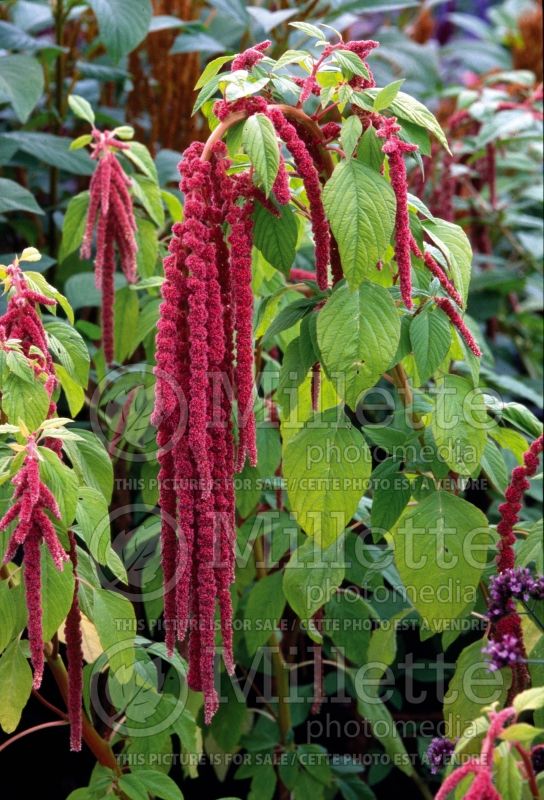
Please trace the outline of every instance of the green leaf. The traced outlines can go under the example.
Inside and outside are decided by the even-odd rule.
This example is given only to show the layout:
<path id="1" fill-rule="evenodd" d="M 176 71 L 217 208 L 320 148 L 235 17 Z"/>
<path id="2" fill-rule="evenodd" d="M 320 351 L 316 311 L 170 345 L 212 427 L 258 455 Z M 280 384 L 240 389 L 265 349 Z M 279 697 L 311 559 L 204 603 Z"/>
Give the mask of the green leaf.
<path id="1" fill-rule="evenodd" d="M 96 488 L 102 493 L 108 503 L 110 502 L 113 490 L 113 467 L 108 454 L 101 442 L 94 433 L 77 427 L 76 431 L 81 440 L 77 441 L 67 441 L 63 444 L 75 471 L 83 485 Z"/>
<path id="2" fill-rule="evenodd" d="M 251 590 L 245 610 L 244 619 L 250 624 L 245 630 L 245 636 L 249 654 L 251 655 L 268 640 L 274 631 L 281 616 L 285 605 L 285 600 L 282 589 L 282 574 L 280 570 L 259 580 Z"/>
<path id="3" fill-rule="evenodd" d="M 431 220 L 424 220 L 422 224 L 432 240 L 444 255 L 449 267 L 451 279 L 465 301 L 468 295 L 471 274 L 472 256 L 472 249 L 468 237 L 459 225 L 435 218 Z"/>
<path id="4" fill-rule="evenodd" d="M 141 143 L 132 141 L 127 149 L 123 151 L 123 155 L 127 158 L 145 175 L 150 178 L 156 183 L 158 183 L 158 175 L 156 167 L 152 157 L 147 147 Z"/>
<path id="5" fill-rule="evenodd" d="M 414 770 L 407 752 L 394 720 L 387 708 L 377 696 L 371 696 L 365 691 L 363 695 L 358 691 L 359 699 L 357 705 L 359 714 L 369 723 L 375 737 L 382 745 L 394 764 L 403 772 L 408 775 L 414 774 Z"/>
<path id="6" fill-rule="evenodd" d="M 396 116 L 402 119 L 406 119 L 430 131 L 448 152 L 450 152 L 446 136 L 435 116 L 421 103 L 412 97 L 402 92 L 398 92 L 394 100 L 389 103 L 389 110 Z M 378 89 L 366 89 L 365 94 L 375 99 L 382 90 Z"/>
<path id="7" fill-rule="evenodd" d="M 385 178 L 355 159 L 350 159 L 337 165 L 323 192 L 323 199 L 328 219 L 339 248 L 344 273 L 352 289 L 357 288 L 365 277 L 375 274 L 376 263 L 383 257 L 394 230 L 396 201 L 393 190 Z"/>
<path id="8" fill-rule="evenodd" d="M 481 460 L 481 465 L 483 469 L 493 485 L 501 492 L 505 491 L 508 484 L 508 475 L 504 458 L 502 452 L 492 440 L 487 440 Z"/>
<path id="9" fill-rule="evenodd" d="M 140 782 L 139 773 L 129 773 L 121 776 L 118 781 L 119 787 L 126 796 L 132 800 L 149 800 L 149 796 L 147 791 Z"/>
<path id="10" fill-rule="evenodd" d="M 43 615 L 42 622 L 44 641 L 49 641 L 56 633 L 68 614 L 72 602 L 74 591 L 74 580 L 71 562 L 66 562 L 60 572 L 56 567 L 47 549 L 42 546 L 41 560 L 42 582 L 41 592 L 42 596 L 42 611 Z"/>
<path id="11" fill-rule="evenodd" d="M 72 326 L 60 319 L 49 318 L 44 320 L 44 326 L 47 332 L 49 347 L 53 355 L 71 377 L 79 383 L 81 387 L 86 388 L 88 381 L 90 358 L 88 350 L 81 336 Z"/>
<path id="12" fill-rule="evenodd" d="M 44 213 L 40 206 L 39 206 L 31 192 L 13 181 L 5 178 L 0 178 L 0 214 L 6 213 L 19 210 L 40 215 Z"/>
<path id="13" fill-rule="evenodd" d="M 370 640 L 372 620 L 376 615 L 372 608 L 360 597 L 352 597 L 348 598 L 342 593 L 336 593 L 327 604 L 325 611 L 324 631 L 329 634 L 336 647 L 340 649 L 344 656 L 357 665 L 365 663 Z M 331 623 L 329 632 L 329 619 Z"/>
<path id="14" fill-rule="evenodd" d="M 377 135 L 373 126 L 369 126 L 360 139 L 357 156 L 358 160 L 368 167 L 380 173 L 381 171 L 385 155 L 382 150 L 383 142 Z"/>
<path id="15" fill-rule="evenodd" d="M 79 487 L 76 512 L 77 524 L 74 529 L 85 542 L 91 555 L 99 564 L 109 567 L 116 577 L 123 582 L 127 581 L 126 573 L 121 560 L 111 546 L 110 531 L 110 522 L 107 503 L 101 492 L 91 487 Z"/>
<path id="16" fill-rule="evenodd" d="M 88 122 L 92 126 L 94 126 L 95 118 L 94 112 L 89 102 L 84 98 L 78 95 L 73 94 L 68 96 L 68 104 L 75 116 Z"/>
<path id="17" fill-rule="evenodd" d="M 494 781 L 500 797 L 510 800 L 521 800 L 523 789 L 523 781 L 518 764 L 519 763 L 514 757 L 507 744 L 503 744 L 496 748 L 494 752 Z"/>
<path id="18" fill-rule="evenodd" d="M 164 800 L 183 800 L 183 796 L 177 785 L 173 780 L 163 773 L 155 770 L 138 770 L 137 775 L 138 780 L 142 783 L 149 792 L 155 796 Z"/>
<path id="19" fill-rule="evenodd" d="M 345 570 L 342 541 L 338 540 L 326 548 L 322 548 L 316 540 L 309 538 L 293 553 L 284 570 L 283 585 L 283 590 L 290 606 L 303 621 L 307 621 L 334 595 L 344 578 Z"/>
<path id="20" fill-rule="evenodd" d="M 232 61 L 236 57 L 233 55 L 229 55 L 225 56 L 220 56 L 210 61 L 206 66 L 194 88 L 196 90 L 200 89 L 207 84 L 209 80 L 217 75 L 223 65 Z"/>
<path id="21" fill-rule="evenodd" d="M 362 133 L 362 124 L 360 120 L 357 116 L 353 115 L 344 121 L 341 130 L 340 137 L 341 145 L 347 159 L 351 158 Z"/>
<path id="22" fill-rule="evenodd" d="M 482 653 L 483 641 L 479 639 L 463 649 L 457 659 L 455 672 L 450 682 L 444 700 L 444 717 L 447 728 L 447 737 L 454 739 L 460 737 L 466 730 L 470 730 L 483 708 L 497 701 L 500 707 L 504 703 L 510 683 L 510 676 L 508 668 L 493 673 L 488 670 L 488 663 Z"/>
<path id="23" fill-rule="evenodd" d="M 400 472 L 398 463 L 392 459 L 388 459 L 376 467 L 371 476 L 371 482 L 373 490 L 373 497 L 371 513 L 371 525 L 373 532 L 388 532 L 397 520 L 409 501 L 411 494 L 411 484 L 404 474 Z"/>
<path id="24" fill-rule="evenodd" d="M 303 22 L 290 22 L 289 26 L 300 30 L 308 36 L 317 38 L 318 40 L 325 41 L 326 37 L 324 33 L 321 29 L 314 25 L 309 23 Z"/>
<path id="25" fill-rule="evenodd" d="M 382 286 L 365 281 L 357 291 L 351 291 L 348 286 L 344 285 L 335 290 L 317 317 L 317 335 L 319 348 L 326 372 L 337 386 L 337 391 L 354 410 L 362 392 L 375 384 L 381 375 L 390 365 L 397 351 L 400 338 L 401 324 L 399 314 L 389 291 Z"/>
<path id="26" fill-rule="evenodd" d="M 533 687 L 522 692 L 515 697 L 513 701 L 513 706 L 519 716 L 523 711 L 540 709 L 544 707 L 544 687 Z"/>
<path id="27" fill-rule="evenodd" d="M 10 373 L 2 387 L 2 395 L 1 400 L 2 408 L 8 419 L 13 424 L 18 424 L 22 420 L 30 432 L 36 431 L 42 422 L 46 419 L 50 403 L 49 396 L 42 382 L 35 377 L 30 382 L 27 378 L 23 379 L 14 373 Z"/>
<path id="28" fill-rule="evenodd" d="M 64 367 L 59 364 L 54 364 L 55 373 L 66 398 L 71 416 L 74 418 L 79 414 L 85 402 L 85 392 L 79 383 L 73 379 Z"/>
<path id="29" fill-rule="evenodd" d="M 419 612 L 429 630 L 434 633 L 448 630 L 463 613 L 469 603 L 475 603 L 478 584 L 487 561 L 487 551 L 490 541 L 487 517 L 477 508 L 463 499 L 443 491 L 437 491 L 424 498 L 419 504 L 404 513 L 392 531 L 394 541 L 395 561 L 401 577 L 409 592 L 409 599 Z"/>
<path id="30" fill-rule="evenodd" d="M 40 462 L 40 475 L 57 500 L 61 514 L 62 523 L 66 529 L 70 526 L 75 517 L 77 502 L 78 479 L 76 473 L 65 464 L 54 451 L 47 447 L 39 446 Z"/>
<path id="31" fill-rule="evenodd" d="M 322 414 L 315 414 L 288 443 L 284 451 L 284 475 L 290 502 L 297 522 L 307 534 L 314 537 L 325 547 L 339 537 L 356 510 L 359 501 L 366 490 L 371 469 L 371 454 L 363 436 L 336 407 Z"/>
<path id="32" fill-rule="evenodd" d="M 373 103 L 374 110 L 378 112 L 388 107 L 396 98 L 401 87 L 404 82 L 404 79 L 400 79 L 389 84 L 383 88 L 378 90 Z"/>
<path id="33" fill-rule="evenodd" d="M 278 209 L 280 216 L 276 217 L 263 206 L 257 202 L 254 214 L 254 245 L 262 254 L 267 262 L 284 274 L 288 275 L 295 259 L 296 247 L 298 232 L 296 218 L 290 206 L 283 206 Z"/>
<path id="34" fill-rule="evenodd" d="M 25 123 L 42 95 L 44 88 L 44 79 L 42 67 L 38 60 L 30 56 L 17 54 L 0 56 L 0 95 L 3 101 L 7 100 L 11 105 L 20 122 Z"/>
<path id="35" fill-rule="evenodd" d="M 333 59 L 340 67 L 343 73 L 347 74 L 348 77 L 355 75 L 366 78 L 369 77 L 368 69 L 363 60 L 354 52 L 346 50 L 339 50 L 334 53 Z"/>
<path id="36" fill-rule="evenodd" d="M 70 145 L 70 150 L 78 150 L 83 148 L 89 145 L 92 141 L 92 135 L 82 135 L 73 140 Z"/>
<path id="37" fill-rule="evenodd" d="M 139 307 L 137 294 L 131 291 L 129 287 L 124 287 L 116 292 L 115 301 L 114 327 L 115 355 L 116 361 L 122 363 L 131 356 L 138 344 Z"/>
<path id="38" fill-rule="evenodd" d="M 30 695 L 32 687 L 32 673 L 27 660 L 23 654 L 20 639 L 15 639 L 0 658 L 0 725 L 5 733 L 12 733 L 18 726 L 22 712 Z"/>
<path id="39" fill-rule="evenodd" d="M 448 318 L 439 308 L 427 306 L 412 319 L 409 330 L 411 343 L 416 363 L 419 378 L 421 383 L 425 383 L 434 373 L 446 356 L 451 346 L 451 326 Z"/>
<path id="40" fill-rule="evenodd" d="M 81 245 L 85 229 L 87 215 L 89 203 L 89 192 L 85 191 L 71 198 L 69 202 L 64 216 L 62 232 L 62 237 L 58 257 L 59 263 L 62 263 L 69 255 L 78 250 Z"/>
<path id="41" fill-rule="evenodd" d="M 97 18 L 101 39 L 112 59 L 118 60 L 132 51 L 147 35 L 152 16 L 152 6 L 150 0 L 87 0 Z"/>
<path id="42" fill-rule="evenodd" d="M 145 175 L 134 175 L 132 181 L 132 187 L 135 198 L 143 207 L 156 226 L 160 229 L 164 224 L 165 216 L 161 190 L 157 183 L 151 178 Z"/>
<path id="43" fill-rule="evenodd" d="M 244 149 L 250 159 L 263 186 L 265 194 L 269 195 L 277 175 L 280 161 L 280 155 L 278 141 L 273 124 L 264 114 L 258 113 L 249 117 L 244 124 L 242 139 Z"/>
<path id="44" fill-rule="evenodd" d="M 118 593 L 102 589 L 95 589 L 93 603 L 93 621 L 96 627 L 101 644 L 105 652 L 112 672 L 117 680 L 122 684 L 126 683 L 131 678 L 135 655 L 134 640 L 136 633 L 136 620 L 133 606 L 128 600 Z"/>
<path id="45" fill-rule="evenodd" d="M 37 161 L 76 175 L 91 175 L 95 168 L 95 164 L 86 152 L 69 150 L 72 142 L 70 138 L 51 134 L 31 131 L 18 131 L 13 133 L 2 134 L 1 139 L 15 142 L 18 150 L 20 150 Z"/>
<path id="46" fill-rule="evenodd" d="M 435 400 L 435 409 L 432 419 L 432 431 L 441 459 L 447 463 L 450 468 L 462 475 L 471 475 L 479 465 L 484 452 L 490 422 L 485 410 L 483 393 L 478 389 L 474 389 L 468 379 L 455 375 L 447 374 L 437 384 L 437 394 Z"/>

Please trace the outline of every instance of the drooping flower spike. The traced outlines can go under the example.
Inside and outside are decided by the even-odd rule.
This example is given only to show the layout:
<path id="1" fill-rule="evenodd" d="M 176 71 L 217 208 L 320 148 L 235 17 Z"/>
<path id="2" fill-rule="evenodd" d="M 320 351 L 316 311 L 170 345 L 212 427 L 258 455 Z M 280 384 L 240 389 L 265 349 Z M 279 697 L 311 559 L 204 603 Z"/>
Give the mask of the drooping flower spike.
<path id="1" fill-rule="evenodd" d="M 61 569 L 68 556 L 62 547 L 47 511 L 55 518 L 61 519 L 57 501 L 39 477 L 39 459 L 35 439 L 32 435 L 28 441 L 26 454 L 22 467 L 12 481 L 15 487 L 13 504 L 0 522 L 0 531 L 4 530 L 17 519 L 17 525 L 10 538 L 4 561 L 13 558 L 18 547 L 22 546 L 31 659 L 34 669 L 34 687 L 40 686 L 44 664 L 42 633 L 41 588 L 41 546 L 44 541 L 57 567 Z M 33 363 L 36 373 L 45 377 L 44 386 L 50 397 L 47 418 L 53 418 L 56 413 L 56 404 L 52 395 L 58 385 L 54 365 L 48 349 L 47 333 L 37 309 L 37 305 L 54 306 L 56 301 L 31 289 L 17 259 L 7 269 L 8 283 L 10 291 L 6 312 L 0 318 L 0 338 L 2 342 L 13 340 L 19 343 L 22 353 Z M 68 661 L 70 740 L 72 750 L 81 750 L 82 676 L 81 631 L 78 596 L 77 560 L 73 533 L 69 532 L 71 557 L 75 583 L 72 605 L 65 625 Z M 56 438 L 46 438 L 42 444 L 61 457 L 62 441 Z"/>
<path id="2" fill-rule="evenodd" d="M 471 757 L 455 770 L 446 778 L 435 797 L 435 800 L 446 800 L 465 777 L 472 774 L 474 778 L 468 790 L 463 796 L 467 800 L 501 800 L 501 796 L 496 789 L 493 783 L 493 750 L 495 742 L 507 725 L 515 716 L 515 710 L 509 707 L 497 712 L 493 711 L 489 712 L 490 723 L 482 744 L 480 755 Z"/>
<path id="3" fill-rule="evenodd" d="M 439 297 L 435 297 L 434 301 L 438 307 L 444 311 L 450 319 L 452 323 L 457 329 L 461 335 L 469 349 L 473 352 L 476 357 L 481 357 L 482 353 L 473 336 L 460 314 L 448 298 Z"/>
<path id="4" fill-rule="evenodd" d="M 132 197 L 129 191 L 130 182 L 114 153 L 126 149 L 130 145 L 115 138 L 113 132 L 93 130 L 92 158 L 98 162 L 90 182 L 89 191 L 89 204 L 85 230 L 81 247 L 81 258 L 91 259 L 93 236 L 96 232 L 96 246 L 94 262 L 96 287 L 102 291 L 102 323 L 103 347 L 106 360 L 110 364 L 114 358 L 113 323 L 115 255 L 117 251 L 123 273 L 130 284 L 136 281 L 136 255 L 137 251 L 136 228 Z"/>
<path id="5" fill-rule="evenodd" d="M 184 221 L 175 224 L 164 268 L 165 273 L 156 349 L 156 401 L 152 421 L 157 428 L 159 471 L 166 644 L 169 651 L 188 634 L 189 686 L 204 693 L 204 717 L 209 723 L 219 703 L 214 685 L 215 611 L 219 607 L 225 666 L 233 672 L 231 587 L 234 575 L 235 518 L 233 476 L 247 461 L 255 465 L 257 457 L 255 420 L 253 411 L 254 381 L 252 266 L 253 212 L 258 203 L 278 217 L 277 204 L 287 204 L 292 194 L 285 158 L 293 162 L 293 177 L 303 182 L 315 246 L 315 272 L 292 269 L 292 280 L 315 279 L 322 292 L 329 288 L 329 268 L 334 284 L 343 278 L 338 248 L 331 234 L 322 199 L 322 185 L 331 175 L 335 166 L 326 144 L 340 133 L 337 123 L 320 123 L 320 116 L 309 117 L 300 109 L 272 103 L 269 97 L 254 95 L 231 101 L 220 99 L 213 106 L 220 123 L 205 144 L 192 143 L 180 164 L 181 189 L 185 196 Z M 253 170 L 232 169 L 221 139 L 230 126 L 255 114 L 264 114 L 272 123 L 283 150 L 270 199 L 255 184 Z M 370 122 L 386 133 L 384 147 L 391 162 L 391 176 L 397 196 L 397 257 L 404 299 L 410 301 L 410 237 L 403 153 L 415 149 L 398 138 L 396 122 L 375 114 Z M 233 70 L 251 69 L 261 60 L 268 41 L 237 55 L 231 66 Z M 377 43 L 363 42 L 332 45 L 324 57 L 336 50 L 349 50 L 364 59 Z M 302 85 L 302 95 L 319 91 L 313 74 Z M 314 366 L 313 403 L 317 406 L 319 366 Z M 373 86 L 371 72 L 362 82 Z M 237 418 L 236 433 L 231 421 Z"/>
<path id="6" fill-rule="evenodd" d="M 28 612 L 28 632 L 31 661 L 34 669 L 33 686 L 37 689 L 41 684 L 44 666 L 41 593 L 41 542 L 45 543 L 57 568 L 61 570 L 68 556 L 60 542 L 48 512 L 53 518 L 60 519 L 61 515 L 56 499 L 46 485 L 41 481 L 39 471 L 39 455 L 34 436 L 28 440 L 23 464 L 13 480 L 15 490 L 12 505 L 0 521 L 0 531 L 4 531 L 12 522 L 16 521 L 16 525 L 10 537 L 4 559 L 4 563 L 11 561 L 20 546 L 23 550 L 23 558 L 26 600 Z"/>
<path id="7" fill-rule="evenodd" d="M 498 577 L 492 580 L 490 590 L 489 616 L 495 622 L 491 632 L 491 641 L 485 651 L 489 656 L 491 669 L 509 665 L 512 670 L 512 683 L 509 693 L 509 699 L 529 685 L 530 678 L 526 663 L 527 658 L 524 641 L 521 619 L 516 610 L 514 599 L 524 600 L 527 596 L 540 599 L 543 591 L 543 577 L 534 579 L 523 570 L 515 569 L 515 555 L 514 546 L 516 539 L 514 528 L 518 521 L 525 493 L 530 487 L 529 478 L 534 476 L 538 469 L 540 456 L 544 446 L 544 438 L 542 434 L 532 444 L 523 457 L 523 464 L 513 470 L 510 482 L 505 492 L 505 501 L 498 507 L 501 518 L 497 527 L 499 537 L 497 563 Z"/>
<path id="8" fill-rule="evenodd" d="M 417 150 L 417 146 L 405 142 L 398 137 L 400 127 L 394 118 L 382 118 L 382 122 L 376 132 L 378 136 L 386 140 L 382 148 L 388 159 L 391 184 L 396 198 L 395 239 L 395 256 L 397 264 L 401 294 L 404 304 L 408 309 L 412 308 L 411 258 L 412 236 L 409 223 L 407 173 L 403 154 Z"/>

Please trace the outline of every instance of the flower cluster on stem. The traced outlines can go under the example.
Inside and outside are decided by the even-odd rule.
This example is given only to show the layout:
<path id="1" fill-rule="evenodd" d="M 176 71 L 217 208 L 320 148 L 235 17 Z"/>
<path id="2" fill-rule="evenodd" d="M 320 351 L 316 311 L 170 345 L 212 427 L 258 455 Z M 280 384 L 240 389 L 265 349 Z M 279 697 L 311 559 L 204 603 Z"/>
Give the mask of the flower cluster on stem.
<path id="1" fill-rule="evenodd" d="M 117 139 L 112 132 L 93 129 L 92 158 L 98 162 L 90 182 L 89 191 L 89 204 L 85 229 L 81 249 L 81 258 L 91 259 L 93 235 L 96 231 L 96 243 L 94 260 L 96 285 L 102 292 L 102 330 L 104 354 L 108 364 L 114 360 L 114 344 L 113 329 L 115 253 L 118 253 L 122 270 L 129 284 L 136 282 L 136 255 L 137 251 L 136 228 L 132 197 L 129 190 L 130 180 L 121 166 L 114 152 L 129 148 L 128 144 Z"/>

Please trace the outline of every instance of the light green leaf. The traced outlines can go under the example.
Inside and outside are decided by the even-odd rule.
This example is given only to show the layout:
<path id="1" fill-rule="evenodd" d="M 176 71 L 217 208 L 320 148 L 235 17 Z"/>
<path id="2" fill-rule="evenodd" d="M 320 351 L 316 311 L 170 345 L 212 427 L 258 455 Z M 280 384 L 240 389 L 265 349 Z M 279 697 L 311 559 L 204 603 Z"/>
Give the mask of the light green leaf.
<path id="1" fill-rule="evenodd" d="M 308 420 L 297 434 L 289 441 L 284 451 L 284 476 L 291 505 L 298 523 L 307 534 L 314 537 L 325 547 L 336 540 L 349 522 L 357 507 L 359 500 L 366 490 L 371 470 L 371 457 L 369 449 L 363 436 L 338 409 L 331 409 Z"/>
<path id="2" fill-rule="evenodd" d="M 420 382 L 424 383 L 431 377 L 447 355 L 451 344 L 451 329 L 448 317 L 439 308 L 427 306 L 412 319 L 409 330 L 410 338 Z"/>
<path id="3" fill-rule="evenodd" d="M 109 503 L 111 499 L 113 488 L 113 467 L 107 452 L 101 442 L 93 432 L 78 428 L 76 430 L 80 440 L 65 442 L 65 449 L 81 484 L 98 489 Z"/>
<path id="4" fill-rule="evenodd" d="M 49 396 L 42 382 L 34 376 L 32 380 L 24 379 L 12 372 L 8 376 L 2 387 L 1 406 L 10 423 L 17 424 L 22 420 L 30 432 L 36 431 L 42 422 L 46 419 L 49 407 Z"/>
<path id="5" fill-rule="evenodd" d="M 397 351 L 401 328 L 400 317 L 390 293 L 384 287 L 365 281 L 357 291 L 352 291 L 345 285 L 338 288 L 318 314 L 317 323 L 317 334 L 319 347 L 326 372 L 334 382 L 340 395 L 344 397 L 351 408 L 355 409 L 362 392 L 375 384 L 381 375 L 390 365 Z"/>
<path id="6" fill-rule="evenodd" d="M 139 307 L 137 294 L 131 291 L 129 287 L 124 287 L 116 292 L 115 301 L 114 329 L 115 353 L 115 357 L 118 362 L 122 363 L 131 356 L 138 344 Z"/>
<path id="7" fill-rule="evenodd" d="M 18 726 L 22 712 L 30 695 L 32 687 L 32 673 L 27 660 L 23 654 L 20 639 L 15 639 L 0 658 L 0 725 L 5 733 L 12 733 Z"/>
<path id="8" fill-rule="evenodd" d="M 404 82 L 404 79 L 400 79 L 389 84 L 383 88 L 378 90 L 373 103 L 374 110 L 378 112 L 388 107 L 396 98 L 401 87 Z"/>
<path id="9" fill-rule="evenodd" d="M 200 89 L 207 84 L 209 80 L 217 75 L 223 65 L 232 61 L 236 57 L 233 55 L 229 55 L 225 56 L 220 56 L 210 61 L 206 66 L 194 88 L 196 90 Z"/>
<path id="10" fill-rule="evenodd" d="M 74 580 L 72 566 L 70 562 L 65 563 L 62 570 L 57 569 L 47 549 L 42 547 L 41 559 L 42 581 L 42 611 L 43 615 L 42 622 L 44 641 L 49 641 L 54 636 L 65 619 L 71 606 L 74 592 Z"/>
<path id="11" fill-rule="evenodd" d="M 102 589 L 96 589 L 94 593 L 93 608 L 93 618 L 101 644 L 107 656 L 111 671 L 120 683 L 125 683 L 131 678 L 135 655 L 134 640 L 136 633 L 136 622 L 134 608 L 128 600 L 118 593 Z"/>
<path id="12" fill-rule="evenodd" d="M 298 232 L 296 218 L 290 206 L 282 206 L 279 210 L 280 217 L 276 217 L 262 205 L 257 202 L 254 214 L 254 245 L 262 254 L 267 262 L 284 274 L 288 275 L 295 258 Z"/>
<path id="13" fill-rule="evenodd" d="M 340 137 L 341 145 L 347 159 L 351 158 L 362 133 L 362 124 L 358 116 L 352 115 L 354 116 L 349 117 L 343 122 Z"/>
<path id="14" fill-rule="evenodd" d="M 43 321 L 48 337 L 49 347 L 53 355 L 73 379 L 77 381 L 84 389 L 87 385 L 90 361 L 89 352 L 81 336 L 72 326 L 60 319 L 48 318 Z"/>
<path id="15" fill-rule="evenodd" d="M 68 104 L 75 116 L 88 122 L 92 126 L 94 126 L 95 119 L 95 115 L 90 103 L 84 98 L 78 95 L 73 94 L 68 96 Z"/>
<path id="16" fill-rule="evenodd" d="M 175 782 L 169 777 L 163 773 L 156 770 L 138 770 L 137 775 L 138 780 L 142 783 L 149 792 L 158 798 L 165 800 L 183 800 L 183 795 Z"/>
<path id="17" fill-rule="evenodd" d="M 424 220 L 422 224 L 432 240 L 444 255 L 448 263 L 451 279 L 465 301 L 467 299 L 471 275 L 472 255 L 472 250 L 469 239 L 461 227 L 453 223 L 435 218 L 431 220 Z"/>
<path id="18" fill-rule="evenodd" d="M 491 425 L 485 410 L 483 394 L 479 389 L 474 389 L 468 380 L 457 375 L 447 374 L 437 383 L 437 394 L 435 400 L 435 409 L 432 419 L 432 432 L 442 460 L 446 462 L 451 469 L 462 475 L 470 475 L 475 471 L 481 461 L 487 439 L 487 430 Z"/>
<path id="19" fill-rule="evenodd" d="M 264 114 L 257 113 L 249 117 L 244 124 L 242 139 L 244 149 L 250 159 L 263 186 L 266 196 L 269 195 L 277 175 L 280 161 L 280 155 L 278 141 L 273 124 Z"/>
<path id="20" fill-rule="evenodd" d="M 437 491 L 429 495 L 413 508 L 408 508 L 392 530 L 396 564 L 402 579 L 408 590 L 409 598 L 421 615 L 428 630 L 433 633 L 448 630 L 464 612 L 468 604 L 475 602 L 478 584 L 486 563 L 490 538 L 487 518 L 479 509 L 461 498 L 443 491 Z"/>
<path id="21" fill-rule="evenodd" d="M 525 690 L 516 696 L 513 701 L 513 705 L 518 715 L 524 711 L 540 709 L 544 707 L 544 687 L 535 687 Z"/>
<path id="22" fill-rule="evenodd" d="M 81 245 L 85 229 L 87 213 L 89 204 L 89 192 L 85 191 L 71 198 L 69 202 L 64 216 L 62 232 L 62 238 L 58 257 L 59 263 L 62 263 L 69 255 L 78 250 Z"/>
<path id="23" fill-rule="evenodd" d="M 396 96 L 394 100 L 389 103 L 389 110 L 396 116 L 402 119 L 406 119 L 419 125 L 430 131 L 449 153 L 449 148 L 446 136 L 435 116 L 420 102 L 406 93 L 400 92 Z M 364 93 L 374 99 L 375 99 L 382 90 L 378 89 L 368 89 Z"/>
<path id="24" fill-rule="evenodd" d="M 351 288 L 357 288 L 365 277 L 374 275 L 376 264 L 383 256 L 390 242 L 395 222 L 395 196 L 389 183 L 380 175 L 354 158 L 337 165 L 332 176 L 325 186 L 323 197 L 326 213 L 339 248 L 343 269 Z"/>
<path id="25" fill-rule="evenodd" d="M 20 122 L 25 123 L 42 95 L 44 88 L 44 79 L 42 66 L 37 59 L 27 55 L 15 54 L 17 55 L 0 55 L 0 101 L 8 101 L 12 106 Z"/>

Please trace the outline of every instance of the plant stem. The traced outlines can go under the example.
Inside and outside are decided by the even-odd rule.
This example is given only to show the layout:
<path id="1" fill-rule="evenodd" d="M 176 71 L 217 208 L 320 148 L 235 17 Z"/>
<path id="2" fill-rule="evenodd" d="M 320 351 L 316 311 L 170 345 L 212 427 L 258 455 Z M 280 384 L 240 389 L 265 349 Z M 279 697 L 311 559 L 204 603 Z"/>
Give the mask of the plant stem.
<path id="1" fill-rule="evenodd" d="M 281 744 L 286 745 L 292 726 L 290 708 L 288 703 L 289 691 L 289 671 L 282 656 L 277 635 L 273 632 L 268 641 L 271 652 L 272 662 L 278 698 L 278 721 L 280 730 Z M 264 565 L 264 554 L 262 538 L 258 536 L 253 544 L 257 576 L 259 580 L 267 576 L 267 571 Z"/>
<path id="2" fill-rule="evenodd" d="M 68 724 L 68 721 L 56 720 L 37 725 L 20 732 L 9 739 L 0 746 L 0 752 L 1 752 L 18 740 L 31 734 L 42 730 L 54 727 L 64 726 Z"/>
<path id="3" fill-rule="evenodd" d="M 103 738 L 99 734 L 85 713 L 82 714 L 82 735 L 83 739 L 99 763 L 104 766 L 112 770 L 118 775 L 120 774 L 120 769 L 114 754 L 109 743 Z M 66 705 L 68 708 L 68 676 L 66 668 L 60 655 L 54 656 L 51 644 L 45 646 L 45 656 L 50 670 Z"/>
<path id="4" fill-rule="evenodd" d="M 527 779 L 532 796 L 534 800 L 538 800 L 540 796 L 539 790 L 530 755 L 517 741 L 514 746 L 523 761 L 527 775 Z"/>

